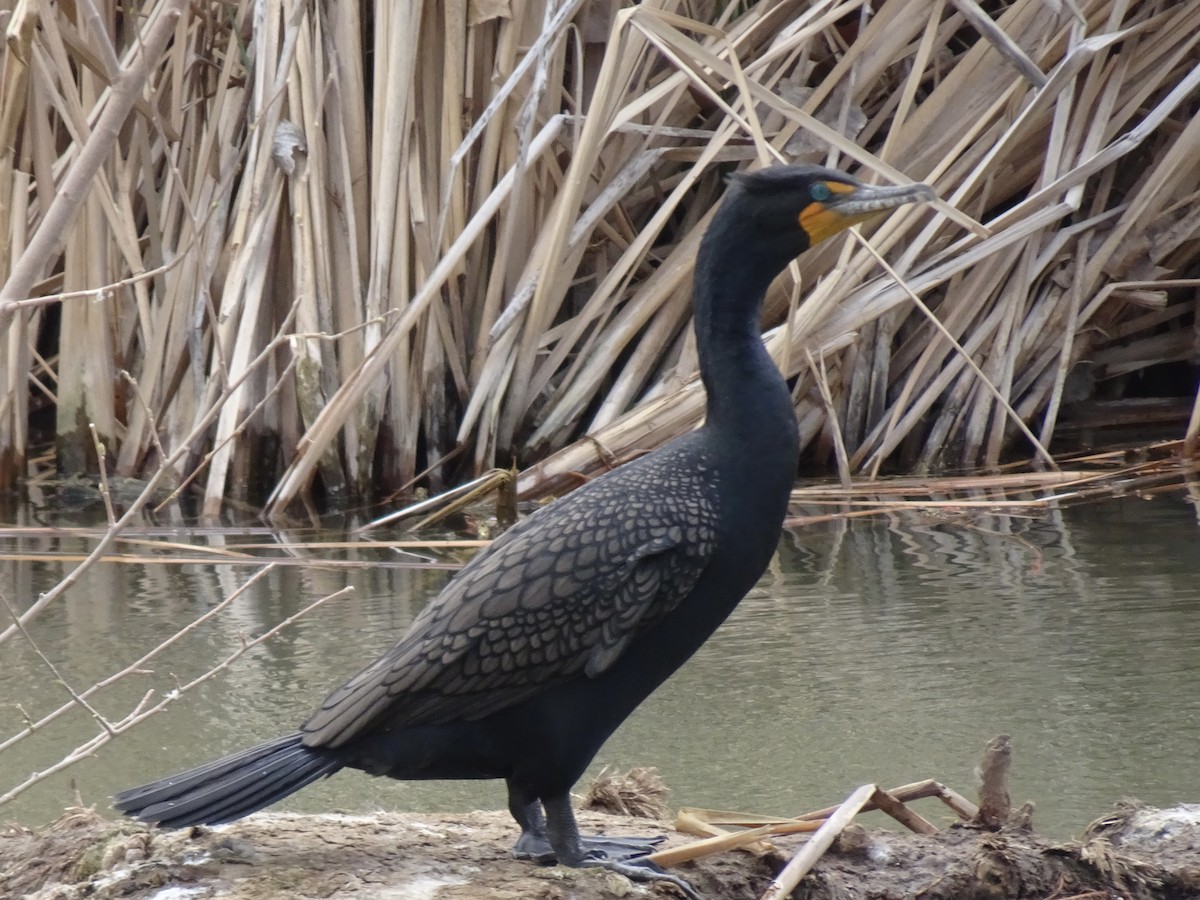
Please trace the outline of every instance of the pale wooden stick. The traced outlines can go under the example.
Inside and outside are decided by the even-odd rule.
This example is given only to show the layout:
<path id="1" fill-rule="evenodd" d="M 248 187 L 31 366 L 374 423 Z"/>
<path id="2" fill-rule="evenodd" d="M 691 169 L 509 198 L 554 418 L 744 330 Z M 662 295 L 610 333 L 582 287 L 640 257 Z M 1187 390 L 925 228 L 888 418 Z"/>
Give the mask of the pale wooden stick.
<path id="1" fill-rule="evenodd" d="M 820 822 L 792 822 L 772 823 L 736 832 L 723 833 L 679 847 L 654 852 L 648 856 L 649 860 L 665 868 L 738 848 L 751 849 L 751 845 L 757 844 L 760 838 L 769 836 L 816 832 L 824 824 Z"/>
<path id="2" fill-rule="evenodd" d="M 809 841 L 804 844 L 788 864 L 771 883 L 763 894 L 761 900 L 785 900 L 845 828 L 858 814 L 878 789 L 873 783 L 859 786 L 837 809 L 818 830 Z"/>

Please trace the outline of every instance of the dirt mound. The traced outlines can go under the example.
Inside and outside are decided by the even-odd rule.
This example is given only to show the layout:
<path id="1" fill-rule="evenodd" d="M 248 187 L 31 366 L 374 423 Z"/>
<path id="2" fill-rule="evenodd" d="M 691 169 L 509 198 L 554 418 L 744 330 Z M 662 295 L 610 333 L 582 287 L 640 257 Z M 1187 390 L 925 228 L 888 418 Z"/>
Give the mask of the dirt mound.
<path id="1" fill-rule="evenodd" d="M 133 823 L 108 821 L 91 811 L 75 809 L 40 833 L 12 826 L 0 834 L 0 896 L 33 900 L 237 898 L 298 898 L 416 900 L 605 900 L 624 897 L 679 896 L 671 886 L 637 886 L 612 873 L 533 866 L 507 856 L 515 833 L 506 812 L 480 812 L 463 815 L 382 813 L 374 816 L 259 814 L 229 826 L 162 832 Z M 1051 842 L 1020 826 L 991 832 L 958 825 L 931 836 L 848 828 L 793 895 L 804 900 L 889 900 L 919 896 L 927 900 L 1000 900 L 1005 897 L 1170 900 L 1200 896 L 1200 806 L 1158 810 L 1126 805 L 1091 826 L 1080 843 Z M 759 856 L 734 851 L 677 868 L 706 899 L 735 900 L 759 897 L 802 839 L 778 838 L 775 852 Z M 692 840 L 659 823 L 602 813 L 580 812 L 583 829 L 636 835 L 662 828 L 672 846 Z"/>

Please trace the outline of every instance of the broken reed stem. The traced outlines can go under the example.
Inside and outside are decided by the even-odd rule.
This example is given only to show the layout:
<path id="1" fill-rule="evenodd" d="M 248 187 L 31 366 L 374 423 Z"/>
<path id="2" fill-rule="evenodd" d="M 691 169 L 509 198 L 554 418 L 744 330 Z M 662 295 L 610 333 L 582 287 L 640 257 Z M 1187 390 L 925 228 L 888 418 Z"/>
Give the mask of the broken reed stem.
<path id="1" fill-rule="evenodd" d="M 677 831 L 700 836 L 705 839 L 679 847 L 655 852 L 649 859 L 665 867 L 738 848 L 757 853 L 768 852 L 772 847 L 759 838 L 819 831 L 845 804 L 787 819 L 682 807 L 677 813 L 675 827 Z M 904 802 L 933 796 L 941 799 L 964 821 L 974 818 L 979 810 L 963 798 L 937 781 L 928 780 L 898 787 L 890 791 L 876 787 L 858 810 L 862 812 L 879 809 L 915 833 L 932 834 L 939 832 L 937 827 L 907 807 Z M 722 825 L 744 829 L 736 832 L 728 832 Z"/>
<path id="2" fill-rule="evenodd" d="M 889 792 L 872 785 L 863 785 L 832 811 L 810 840 L 802 845 L 794 857 L 772 882 L 762 896 L 762 900 L 784 900 L 812 869 L 841 833 L 861 811 L 870 808 L 877 808 L 886 812 L 916 833 L 935 834 L 938 829 L 926 820 L 905 807 L 897 798 L 901 791 Z"/>
<path id="3" fill-rule="evenodd" d="M 871 805 L 882 811 L 915 833 L 924 834 L 932 834 L 937 833 L 939 829 L 926 819 L 907 807 L 897 796 L 878 787 L 871 797 Z"/>
<path id="4" fill-rule="evenodd" d="M 760 900 L 783 900 L 788 897 L 844 829 L 865 806 L 877 789 L 872 783 L 859 787 L 838 807 L 773 880 Z"/>
<path id="5" fill-rule="evenodd" d="M 902 802 L 931 797 L 937 797 L 958 815 L 960 819 L 969 820 L 978 814 L 978 808 L 959 794 L 936 780 L 927 779 L 922 781 L 901 786 L 887 791 L 888 795 Z M 829 818 L 839 807 L 833 806 L 807 813 L 795 818 L 803 821 Z M 875 808 L 873 797 L 863 807 L 864 812 Z"/>
<path id="6" fill-rule="evenodd" d="M 511 473 L 501 469 L 494 469 L 467 483 L 454 487 L 438 495 L 415 503 L 358 527 L 351 533 L 362 534 L 429 510 L 436 510 L 432 514 L 407 527 L 408 531 L 416 531 L 454 513 L 489 493 L 500 489 L 513 478 Z"/>
<path id="7" fill-rule="evenodd" d="M 815 832 L 824 824 L 820 822 L 789 822 L 768 824 L 736 832 L 720 834 L 679 847 L 658 851 L 649 855 L 649 860 L 664 868 L 735 849 L 752 849 L 751 845 L 756 844 L 761 837 Z"/>
<path id="8" fill-rule="evenodd" d="M 915 833 L 929 835 L 938 833 L 937 827 L 907 807 L 903 801 L 936 796 L 953 809 L 962 820 L 996 830 L 1008 821 L 1012 809 L 1006 784 L 1011 757 L 1011 745 L 1008 735 L 999 735 L 986 744 L 981 765 L 981 804 L 977 807 L 940 783 L 931 779 L 898 787 L 890 791 L 871 785 L 862 785 L 840 805 L 786 819 L 688 808 L 680 809 L 676 822 L 677 830 L 711 836 L 691 844 L 654 853 L 649 859 L 664 867 L 737 848 L 751 849 L 764 836 L 815 831 L 813 837 L 799 848 L 794 857 L 772 882 L 761 900 L 780 900 L 788 896 L 819 860 L 851 821 L 861 812 L 878 808 Z M 717 825 L 744 826 L 744 831 L 729 834 Z M 758 850 L 768 849 L 767 845 L 759 845 Z"/>

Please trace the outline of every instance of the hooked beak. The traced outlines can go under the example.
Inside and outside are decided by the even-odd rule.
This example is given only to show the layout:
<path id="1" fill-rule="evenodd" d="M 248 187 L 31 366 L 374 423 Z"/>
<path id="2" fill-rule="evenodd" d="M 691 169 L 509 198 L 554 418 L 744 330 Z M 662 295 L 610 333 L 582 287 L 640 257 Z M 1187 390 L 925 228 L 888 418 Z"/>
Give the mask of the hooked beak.
<path id="1" fill-rule="evenodd" d="M 878 186 L 829 181 L 824 183 L 831 193 L 827 200 L 811 203 L 800 212 L 799 223 L 808 235 L 811 246 L 852 226 L 867 220 L 884 211 L 909 203 L 930 201 L 937 198 L 933 189 L 922 183 L 903 186 Z"/>

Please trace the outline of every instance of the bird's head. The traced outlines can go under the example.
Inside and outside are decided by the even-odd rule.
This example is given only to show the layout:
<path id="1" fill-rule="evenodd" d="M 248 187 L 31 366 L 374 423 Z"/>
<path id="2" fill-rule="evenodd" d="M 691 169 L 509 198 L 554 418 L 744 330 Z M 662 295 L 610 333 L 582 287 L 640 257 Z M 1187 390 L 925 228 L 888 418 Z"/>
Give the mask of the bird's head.
<path id="1" fill-rule="evenodd" d="M 865 185 L 847 174 L 827 168 L 807 166 L 776 166 L 734 176 L 730 192 L 737 215 L 749 231 L 742 239 L 763 243 L 759 249 L 786 262 L 823 240 L 888 210 L 907 203 L 932 200 L 937 196 L 928 185 L 886 186 Z"/>

